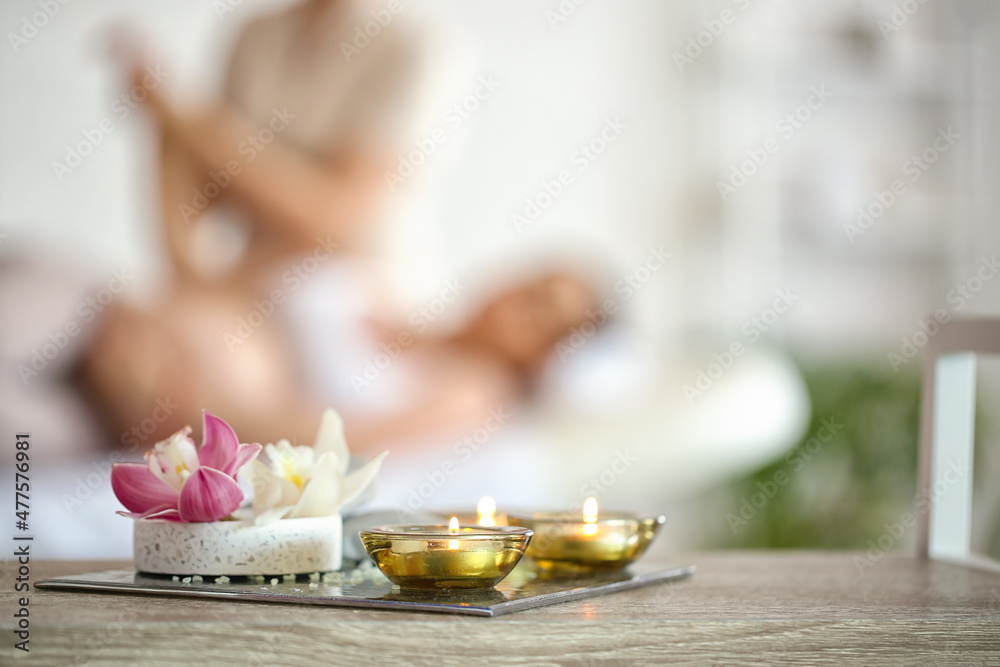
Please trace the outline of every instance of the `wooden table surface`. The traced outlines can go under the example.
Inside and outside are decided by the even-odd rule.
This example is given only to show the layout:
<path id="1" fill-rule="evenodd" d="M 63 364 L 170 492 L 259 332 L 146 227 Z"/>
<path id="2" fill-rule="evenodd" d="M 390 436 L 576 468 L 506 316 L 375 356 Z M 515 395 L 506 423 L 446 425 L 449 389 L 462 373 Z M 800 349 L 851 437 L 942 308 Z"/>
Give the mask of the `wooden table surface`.
<path id="1" fill-rule="evenodd" d="M 6 574 L 0 595 L 1 664 L 45 665 L 118 665 L 235 664 L 240 665 L 499 664 L 514 665 L 689 664 L 902 664 L 913 665 L 1000 664 L 1000 575 L 939 563 L 923 564 L 905 556 L 887 556 L 859 575 L 853 554 L 830 552 L 773 552 L 651 553 L 646 557 L 667 566 L 695 563 L 699 572 L 686 581 L 546 607 L 493 618 L 469 618 L 438 614 L 323 608 L 276 604 L 31 590 L 30 655 L 12 649 L 16 597 L 11 576 Z M 33 562 L 32 579 L 131 566 L 120 562 Z"/>

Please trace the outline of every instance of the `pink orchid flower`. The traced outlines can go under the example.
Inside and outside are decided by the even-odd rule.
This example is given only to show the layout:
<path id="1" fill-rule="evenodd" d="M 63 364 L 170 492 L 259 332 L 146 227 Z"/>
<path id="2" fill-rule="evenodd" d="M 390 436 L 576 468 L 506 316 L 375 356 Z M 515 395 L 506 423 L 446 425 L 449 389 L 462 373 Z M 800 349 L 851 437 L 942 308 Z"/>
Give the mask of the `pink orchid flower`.
<path id="1" fill-rule="evenodd" d="M 226 422 L 207 411 L 203 411 L 203 438 L 201 447 L 197 449 L 189 436 L 192 428 L 186 427 L 145 453 L 146 463 L 118 463 L 113 466 L 111 476 L 112 488 L 118 499 L 129 511 L 120 514 L 137 519 L 159 519 L 182 522 L 213 522 L 227 517 L 241 505 L 245 495 L 234 477 L 240 469 L 262 450 L 259 444 L 240 444 L 234 431 Z"/>

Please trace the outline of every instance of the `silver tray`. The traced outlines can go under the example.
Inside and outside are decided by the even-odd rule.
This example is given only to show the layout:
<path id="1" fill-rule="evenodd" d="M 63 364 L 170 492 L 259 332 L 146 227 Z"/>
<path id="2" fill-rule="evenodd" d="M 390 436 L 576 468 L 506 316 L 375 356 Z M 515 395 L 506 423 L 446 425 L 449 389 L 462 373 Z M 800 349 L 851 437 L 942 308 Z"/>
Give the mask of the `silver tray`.
<path id="1" fill-rule="evenodd" d="M 207 577 L 202 581 L 174 581 L 171 576 L 139 573 L 131 570 L 111 570 L 46 579 L 35 583 L 37 589 L 168 596 L 390 610 L 436 612 L 491 617 L 542 606 L 675 581 L 691 576 L 695 570 L 694 565 L 652 571 L 637 564 L 624 571 L 588 577 L 547 579 L 536 577 L 530 566 L 521 564 L 504 580 L 490 591 L 406 591 L 395 587 L 376 570 L 364 567 L 345 574 L 328 576 L 326 581 L 310 581 L 308 576 L 300 576 L 293 581 L 267 579 L 263 584 L 243 577 L 232 577 L 228 583 L 215 583 L 215 577 Z"/>

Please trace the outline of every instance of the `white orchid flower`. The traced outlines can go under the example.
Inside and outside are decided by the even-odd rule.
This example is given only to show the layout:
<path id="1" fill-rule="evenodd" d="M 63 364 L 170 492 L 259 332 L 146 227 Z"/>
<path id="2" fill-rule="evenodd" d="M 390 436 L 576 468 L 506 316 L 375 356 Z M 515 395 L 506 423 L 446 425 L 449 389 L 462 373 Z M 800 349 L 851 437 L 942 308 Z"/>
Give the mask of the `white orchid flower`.
<path id="1" fill-rule="evenodd" d="M 189 426 L 162 441 L 155 444 L 153 449 L 146 455 L 149 471 L 157 478 L 179 494 L 184 484 L 193 472 L 198 470 L 200 463 L 196 447 L 189 437 L 191 430 Z"/>
<path id="2" fill-rule="evenodd" d="M 354 472 L 347 474 L 350 455 L 344 435 L 343 422 L 338 413 L 330 408 L 324 412 L 314 446 L 293 446 L 286 440 L 266 445 L 260 455 L 244 468 L 244 474 L 254 490 L 253 513 L 256 525 L 264 525 L 280 519 L 327 516 L 339 513 L 344 506 L 359 496 L 375 477 L 387 452 L 383 452 Z"/>

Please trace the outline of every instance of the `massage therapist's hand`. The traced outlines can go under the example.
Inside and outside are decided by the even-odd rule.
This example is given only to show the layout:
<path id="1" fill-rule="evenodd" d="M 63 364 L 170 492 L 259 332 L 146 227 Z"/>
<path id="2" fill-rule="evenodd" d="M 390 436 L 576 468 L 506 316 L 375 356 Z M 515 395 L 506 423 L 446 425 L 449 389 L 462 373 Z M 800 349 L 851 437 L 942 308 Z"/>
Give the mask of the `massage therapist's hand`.
<path id="1" fill-rule="evenodd" d="M 141 105 L 156 115 L 158 120 L 165 124 L 175 122 L 177 114 L 168 102 L 161 83 L 171 75 L 163 59 L 155 56 L 155 50 L 149 46 L 150 40 L 135 27 L 125 23 L 117 23 L 108 27 L 105 32 L 105 38 L 108 54 L 122 70 L 125 75 L 127 90 L 130 101 Z"/>

